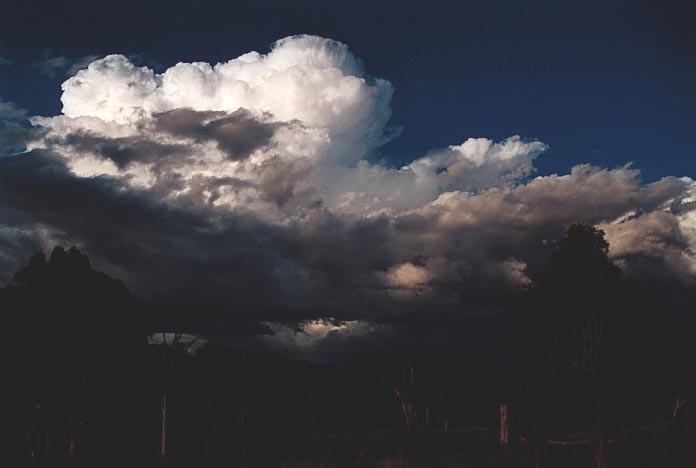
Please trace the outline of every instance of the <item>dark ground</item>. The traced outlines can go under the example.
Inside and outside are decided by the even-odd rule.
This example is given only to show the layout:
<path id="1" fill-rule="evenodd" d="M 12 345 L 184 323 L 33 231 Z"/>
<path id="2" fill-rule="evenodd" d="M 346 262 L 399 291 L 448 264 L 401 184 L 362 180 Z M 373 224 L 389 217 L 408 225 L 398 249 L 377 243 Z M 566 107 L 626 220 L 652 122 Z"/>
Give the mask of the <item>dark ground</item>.
<path id="1" fill-rule="evenodd" d="M 174 468 L 254 468 L 269 467 L 292 468 L 341 468 L 345 467 L 376 468 L 425 468 L 429 467 L 494 468 L 510 467 L 587 468 L 595 466 L 589 444 L 582 434 L 569 435 L 565 440 L 550 440 L 539 450 L 533 450 L 525 439 L 510 447 L 504 448 L 497 446 L 497 428 L 469 427 L 456 430 L 445 435 L 434 432 L 415 432 L 411 434 L 391 431 L 368 433 L 302 433 L 288 434 L 252 433 L 235 439 L 225 446 L 223 453 L 210 454 L 209 460 L 176 460 L 176 456 L 166 464 L 158 460 L 125 460 L 97 463 L 86 460 L 76 463 L 46 465 L 56 467 L 79 466 L 101 468 L 140 468 L 164 466 Z M 662 428 L 629 428 L 621 434 L 612 434 L 606 452 L 607 468 L 646 468 L 689 467 L 696 466 L 696 447 L 689 442 L 696 439 L 696 430 L 684 431 L 681 447 L 665 446 Z"/>

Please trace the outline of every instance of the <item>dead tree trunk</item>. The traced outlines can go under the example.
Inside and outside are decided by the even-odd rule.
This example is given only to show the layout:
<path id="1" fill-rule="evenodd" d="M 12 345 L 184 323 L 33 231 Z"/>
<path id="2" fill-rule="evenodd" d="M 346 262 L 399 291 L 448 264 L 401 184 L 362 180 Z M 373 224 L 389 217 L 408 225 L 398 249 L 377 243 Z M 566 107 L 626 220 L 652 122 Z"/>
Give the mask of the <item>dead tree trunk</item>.
<path id="1" fill-rule="evenodd" d="M 172 376 L 171 375 L 175 370 L 178 359 L 184 358 L 190 354 L 193 347 L 199 339 L 198 337 L 192 337 L 188 343 L 184 343 L 184 335 L 181 333 L 173 333 L 170 340 L 167 339 L 167 333 L 162 332 L 161 337 L 162 341 L 161 346 L 162 355 L 163 375 L 162 397 L 161 404 L 161 423 L 160 456 L 163 464 L 170 455 L 168 444 L 169 425 L 168 427 L 169 405 L 167 399 L 168 392 L 172 393 L 170 385 Z"/>
<path id="2" fill-rule="evenodd" d="M 682 415 L 682 407 L 686 404 L 686 400 L 682 397 L 682 388 L 677 385 L 671 414 L 671 418 L 666 427 L 664 437 L 664 460 L 666 460 L 668 466 L 685 466 L 687 457 L 685 449 L 685 445 Z"/>
<path id="3" fill-rule="evenodd" d="M 412 428 L 412 403 L 407 392 L 399 390 L 398 388 L 394 387 L 393 390 L 400 402 L 403 416 L 407 431 L 411 432 Z"/>
<path id="4" fill-rule="evenodd" d="M 499 441 L 500 445 L 504 447 L 508 445 L 510 441 L 511 423 L 511 418 L 510 403 L 502 401 L 500 404 L 500 430 Z"/>
<path id="5" fill-rule="evenodd" d="M 449 425 L 449 407 L 447 398 L 443 395 L 441 398 L 442 420 L 442 428 L 444 434 L 448 433 Z"/>
<path id="6" fill-rule="evenodd" d="M 82 408 L 78 408 L 74 414 L 68 420 L 68 445 L 67 449 L 69 458 L 73 458 L 77 456 L 78 449 L 85 417 Z"/>
<path id="7" fill-rule="evenodd" d="M 24 433 L 30 465 L 39 464 L 41 460 L 41 456 L 44 452 L 48 442 L 42 439 L 42 431 L 41 392 L 39 391 L 36 396 L 35 402 L 32 402 L 32 406 L 26 412 L 26 427 Z M 24 415 L 24 412 L 20 410 L 20 415 Z M 42 442 L 46 442 L 46 445 L 42 447 Z"/>
<path id="8" fill-rule="evenodd" d="M 594 422 L 593 420 L 594 427 L 591 444 L 592 446 L 595 468 L 606 468 L 605 451 L 606 435 L 604 429 L 604 422 L 602 416 L 602 402 L 600 401 L 596 403 L 594 411 Z"/>
<path id="9" fill-rule="evenodd" d="M 680 411 L 682 407 L 686 404 L 686 400 L 682 399 L 682 388 L 678 386 L 676 390 L 675 399 L 673 404 L 672 417 L 673 420 L 678 418 L 680 415 Z"/>
<path id="10" fill-rule="evenodd" d="M 164 391 L 161 404 L 161 429 L 160 452 L 160 457 L 162 462 L 165 462 L 167 453 L 167 395 Z"/>
<path id="11" fill-rule="evenodd" d="M 240 396 L 239 403 L 240 401 L 240 423 L 243 427 L 246 423 L 247 419 L 247 404 L 246 400 L 244 396 Z"/>
<path id="12" fill-rule="evenodd" d="M 393 387 L 393 390 L 400 403 L 407 431 L 411 431 L 413 427 L 414 414 L 415 410 L 413 399 L 414 370 L 409 361 L 408 366 L 408 376 L 406 384 L 400 389 L 397 387 Z"/>

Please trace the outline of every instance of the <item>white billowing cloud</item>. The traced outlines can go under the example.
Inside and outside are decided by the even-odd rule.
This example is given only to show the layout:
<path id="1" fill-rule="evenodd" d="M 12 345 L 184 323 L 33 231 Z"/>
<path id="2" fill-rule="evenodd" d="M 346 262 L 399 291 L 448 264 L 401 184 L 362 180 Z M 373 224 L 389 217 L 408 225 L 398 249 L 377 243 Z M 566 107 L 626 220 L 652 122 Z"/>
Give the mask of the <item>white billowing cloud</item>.
<path id="1" fill-rule="evenodd" d="M 436 151 L 411 163 L 408 167 L 422 177 L 431 177 L 436 176 L 440 190 L 478 190 L 493 187 L 499 185 L 503 182 L 514 182 L 530 174 L 533 170 L 533 161 L 536 157 L 547 149 L 546 145 L 538 141 L 524 141 L 518 136 L 513 136 L 500 143 L 495 143 L 487 138 L 470 138 L 460 145 L 451 146 L 443 150 Z"/>
<path id="2" fill-rule="evenodd" d="M 381 213 L 392 213 L 420 207 L 436 199 L 440 194 L 452 191 L 478 192 L 490 188 L 503 186 L 518 182 L 534 171 L 532 161 L 548 147 L 539 141 L 524 141 L 518 136 L 513 136 L 499 143 L 485 138 L 470 138 L 462 144 L 433 152 L 399 169 L 394 169 L 361 161 L 353 168 L 334 168 L 325 179 L 330 189 L 323 191 L 323 201 L 336 212 L 345 215 L 365 216 Z"/>
<path id="3" fill-rule="evenodd" d="M 318 202 L 342 216 L 370 216 L 417 208 L 450 190 L 480 190 L 516 182 L 532 172 L 532 161 L 547 148 L 543 143 L 514 136 L 498 144 L 485 138 L 467 139 L 463 144 L 436 151 L 398 170 L 360 159 L 389 138 L 388 119 L 390 115 L 391 83 L 366 76 L 361 65 L 344 44 L 318 37 L 296 36 L 278 40 L 267 55 L 252 52 L 213 66 L 204 62 L 180 63 L 159 74 L 146 67 L 137 67 L 124 56 L 113 55 L 94 61 L 63 84 L 63 116 L 32 118 L 33 124 L 46 130 L 45 137 L 33 143 L 29 148 L 48 148 L 64 156 L 75 175 L 125 177 L 130 185 L 140 188 L 162 187 L 162 178 L 177 178 L 183 184 L 165 193 L 170 199 L 190 195 L 203 180 L 226 178 L 244 182 L 243 186 L 218 185 L 214 192 L 204 191 L 206 199 L 217 206 L 252 211 L 266 219 L 280 222 L 306 205 Z M 223 142 L 251 137 L 242 134 L 252 119 L 274 130 L 267 139 L 251 146 L 245 157 L 231 155 Z M 237 133 L 224 121 L 241 112 L 249 115 L 243 122 L 235 122 Z M 167 151 L 166 160 L 151 156 Z"/>
<path id="4" fill-rule="evenodd" d="M 527 265 L 521 260 L 514 258 L 510 258 L 501 262 L 501 266 L 502 266 L 510 283 L 511 283 L 515 286 L 525 286 L 531 284 L 531 279 L 527 276 L 526 271 Z"/>
<path id="5" fill-rule="evenodd" d="M 338 321 L 329 318 L 304 321 L 295 327 L 277 322 L 269 322 L 265 324 L 271 329 L 273 334 L 269 336 L 259 336 L 242 345 L 245 346 L 261 345 L 281 352 L 285 355 L 290 355 L 294 357 L 311 357 L 317 359 L 331 358 L 327 354 L 341 350 L 332 348 L 344 341 L 354 339 L 360 339 L 373 334 L 384 334 L 389 330 L 386 326 L 359 320 Z"/>
<path id="6" fill-rule="evenodd" d="M 62 84 L 63 114 L 68 117 L 95 117 L 107 122 L 123 124 L 133 123 L 147 115 L 152 113 L 149 97 L 155 93 L 162 80 L 148 67 L 136 67 L 124 55 L 110 55 L 90 63 L 86 69 L 80 71 Z"/>
<path id="7" fill-rule="evenodd" d="M 424 286 L 428 283 L 431 278 L 427 268 L 415 265 L 409 262 L 391 267 L 386 274 L 386 279 L 390 286 L 396 288 L 405 288 L 412 289 Z"/>
<path id="8" fill-rule="evenodd" d="M 696 185 L 690 178 L 684 178 L 680 180 L 686 185 L 682 196 L 670 201 L 670 205 L 659 210 L 640 213 L 634 211 L 611 222 L 599 225 L 605 232 L 610 245 L 610 256 L 624 266 L 627 260 L 633 257 L 648 257 L 661 259 L 674 271 L 682 275 L 688 281 L 692 281 L 696 272 L 696 212 L 694 208 Z"/>
<path id="9" fill-rule="evenodd" d="M 71 118 L 89 116 L 120 124 L 136 124 L 143 118 L 173 109 L 190 108 L 199 111 L 218 111 L 233 112 L 243 107 L 259 115 L 270 113 L 276 120 L 285 121 L 297 120 L 308 126 L 327 130 L 332 142 L 330 155 L 340 160 L 357 161 L 367 152 L 384 141 L 384 128 L 390 116 L 391 84 L 384 80 L 365 77 L 358 61 L 343 43 L 311 36 L 294 36 L 277 41 L 267 55 L 251 52 L 226 62 L 213 65 L 203 62 L 179 63 L 159 75 L 146 67 L 137 67 L 124 56 L 112 55 L 93 62 L 63 84 L 63 114 Z"/>

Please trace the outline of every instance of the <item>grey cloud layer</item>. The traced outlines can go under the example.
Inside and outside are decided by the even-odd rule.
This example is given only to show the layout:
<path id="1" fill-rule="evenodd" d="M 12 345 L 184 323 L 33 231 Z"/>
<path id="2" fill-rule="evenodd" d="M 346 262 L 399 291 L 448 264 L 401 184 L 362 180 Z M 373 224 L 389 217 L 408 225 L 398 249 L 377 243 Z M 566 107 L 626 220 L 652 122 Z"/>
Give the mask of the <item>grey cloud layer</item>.
<path id="1" fill-rule="evenodd" d="M 205 112 L 188 109 L 175 109 L 154 115 L 156 129 L 176 136 L 190 138 L 199 143 L 208 140 L 216 142 L 219 149 L 226 152 L 231 160 L 239 160 L 247 158 L 253 151 L 269 144 L 270 140 L 274 133 L 275 125 L 257 121 L 242 108 L 229 114 L 222 112 Z"/>

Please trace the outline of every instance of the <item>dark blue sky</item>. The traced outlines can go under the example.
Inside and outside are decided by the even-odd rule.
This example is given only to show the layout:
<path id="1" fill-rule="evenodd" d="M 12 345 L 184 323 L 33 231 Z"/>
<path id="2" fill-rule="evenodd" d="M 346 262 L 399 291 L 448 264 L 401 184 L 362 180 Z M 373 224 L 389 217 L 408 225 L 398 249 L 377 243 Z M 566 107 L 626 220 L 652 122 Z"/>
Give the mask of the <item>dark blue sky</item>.
<path id="1" fill-rule="evenodd" d="M 375 0 L 215 2 L 119 0 L 63 1 L 0 0 L 0 55 L 14 62 L 0 69 L 0 98 L 16 102 L 33 114 L 54 114 L 60 111 L 60 84 L 65 77 L 43 75 L 30 65 L 47 57 L 63 56 L 76 59 L 91 54 L 123 53 L 137 55 L 139 62 L 160 70 L 179 61 L 223 61 L 253 49 L 264 53 L 275 39 L 298 33 L 318 34 L 345 42 L 364 62 L 369 74 L 389 79 L 395 86 L 392 125 L 404 127 L 402 136 L 382 149 L 383 156 L 396 165 L 435 148 L 460 143 L 472 135 L 500 139 L 515 134 L 548 142 L 551 150 L 537 162 L 540 173 L 561 172 L 582 161 L 613 168 L 633 160 L 648 181 L 664 175 L 696 175 L 693 140 L 696 117 L 696 35 L 694 7 L 685 2 L 478 1 L 474 2 L 380 2 Z"/>

